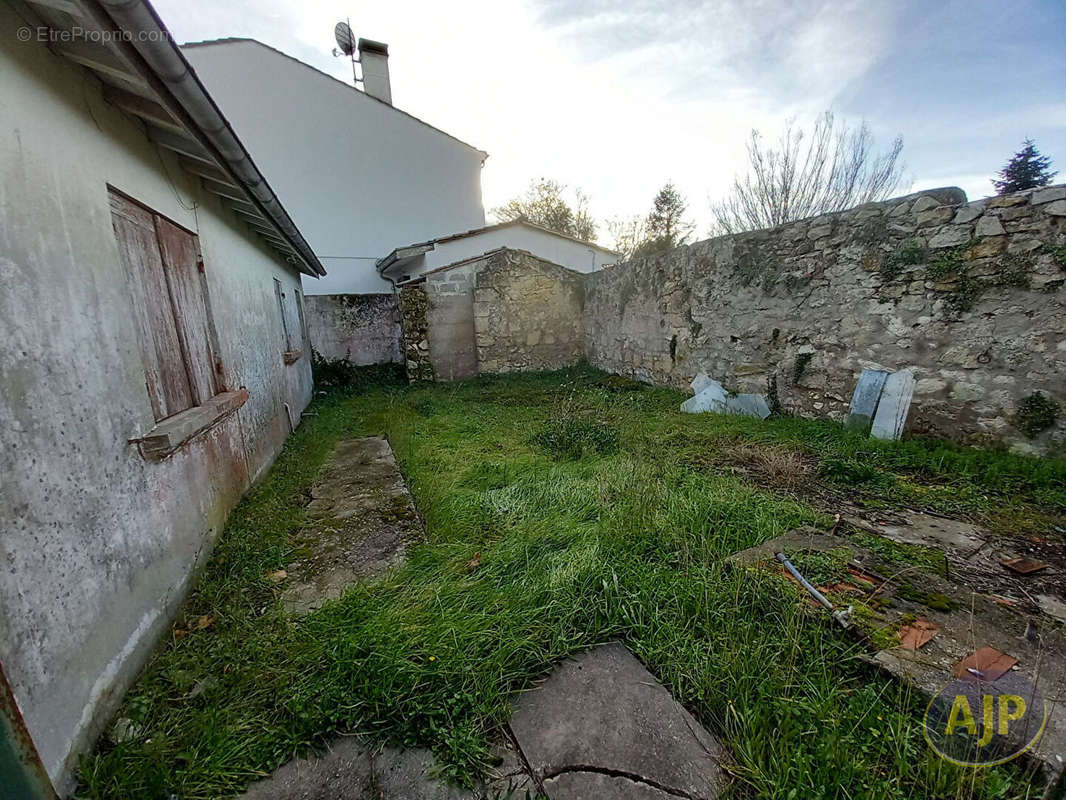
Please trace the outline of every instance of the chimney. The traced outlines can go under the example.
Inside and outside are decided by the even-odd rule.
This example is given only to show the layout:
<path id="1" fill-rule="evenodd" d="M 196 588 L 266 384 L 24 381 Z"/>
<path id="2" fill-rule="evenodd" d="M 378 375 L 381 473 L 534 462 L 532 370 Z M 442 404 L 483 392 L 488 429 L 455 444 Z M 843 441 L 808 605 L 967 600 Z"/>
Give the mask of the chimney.
<path id="1" fill-rule="evenodd" d="M 360 38 L 358 42 L 359 59 L 362 68 L 363 84 L 364 91 L 368 94 L 391 105 L 392 101 L 388 62 L 388 48 L 386 44 L 368 39 Z"/>

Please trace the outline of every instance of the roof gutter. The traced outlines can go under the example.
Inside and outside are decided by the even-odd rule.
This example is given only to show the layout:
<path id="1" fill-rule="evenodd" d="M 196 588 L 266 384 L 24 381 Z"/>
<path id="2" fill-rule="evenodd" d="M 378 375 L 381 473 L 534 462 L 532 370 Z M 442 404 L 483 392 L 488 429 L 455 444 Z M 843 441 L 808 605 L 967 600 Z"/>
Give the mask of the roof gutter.
<path id="1" fill-rule="evenodd" d="M 316 277 L 325 275 L 326 271 L 278 199 L 227 121 L 186 60 L 152 7 L 144 0 L 95 0 L 120 30 L 133 32 L 130 43 L 195 126 L 196 131 L 247 193 L 263 214 L 269 219 L 304 262 L 305 272 Z"/>

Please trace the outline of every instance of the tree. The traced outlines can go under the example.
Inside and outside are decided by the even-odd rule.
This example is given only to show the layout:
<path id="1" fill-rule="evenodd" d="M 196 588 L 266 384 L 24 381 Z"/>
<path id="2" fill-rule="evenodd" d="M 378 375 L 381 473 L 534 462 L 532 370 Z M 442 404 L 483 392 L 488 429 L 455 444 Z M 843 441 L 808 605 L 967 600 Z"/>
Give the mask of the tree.
<path id="1" fill-rule="evenodd" d="M 645 256 L 665 251 L 686 243 L 696 225 L 685 219 L 687 204 L 672 182 L 668 182 L 655 196 L 651 210 L 647 216 L 616 220 L 607 224 L 614 239 L 614 249 L 623 255 L 626 259 Z"/>
<path id="2" fill-rule="evenodd" d="M 715 233 L 729 233 L 773 227 L 802 218 L 842 210 L 868 202 L 883 200 L 893 195 L 902 182 L 903 165 L 900 160 L 903 146 L 902 136 L 897 136 L 885 152 L 875 154 L 873 137 L 865 121 L 855 128 L 836 121 L 832 112 L 826 111 L 817 119 L 809 136 L 790 119 L 776 146 L 767 144 L 758 130 L 753 129 L 747 147 L 749 165 L 745 174 L 735 176 L 728 198 L 712 204 Z"/>
<path id="3" fill-rule="evenodd" d="M 1049 184 L 1058 172 L 1050 171 L 1051 159 L 1038 151 L 1032 140 L 1027 138 L 1023 143 L 1023 148 L 1015 154 L 999 172 L 999 179 L 991 180 L 999 195 L 1045 186 Z"/>
<path id="4" fill-rule="evenodd" d="M 685 243 L 695 227 L 693 223 L 684 220 L 687 204 L 672 182 L 668 182 L 657 194 L 653 202 L 653 207 L 647 218 L 648 243 L 644 248 L 659 251 L 671 249 Z"/>
<path id="5" fill-rule="evenodd" d="M 597 234 L 596 225 L 587 207 L 587 197 L 579 190 L 574 190 L 575 200 L 573 208 L 563 196 L 567 187 L 559 182 L 545 178 L 532 181 L 525 193 L 492 210 L 493 216 L 500 222 L 521 219 L 568 236 L 591 242 L 596 241 Z"/>
<path id="6" fill-rule="evenodd" d="M 628 218 L 617 218 L 607 222 L 607 228 L 613 240 L 612 248 L 622 256 L 624 260 L 629 260 L 648 239 L 646 221 L 646 217 L 640 215 Z"/>

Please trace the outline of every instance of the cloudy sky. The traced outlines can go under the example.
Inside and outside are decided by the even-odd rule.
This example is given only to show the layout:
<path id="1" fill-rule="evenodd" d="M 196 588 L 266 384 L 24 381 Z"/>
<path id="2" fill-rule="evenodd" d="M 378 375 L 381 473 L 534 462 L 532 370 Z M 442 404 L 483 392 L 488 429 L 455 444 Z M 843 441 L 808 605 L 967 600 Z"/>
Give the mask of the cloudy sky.
<path id="1" fill-rule="evenodd" d="M 388 42 L 394 104 L 490 153 L 482 178 L 487 210 L 521 191 L 533 177 L 548 176 L 586 191 L 594 214 L 602 219 L 645 212 L 658 188 L 668 179 L 680 186 L 702 234 L 709 223 L 709 199 L 719 197 L 744 159 L 744 142 L 753 126 L 772 136 L 790 116 L 804 123 L 826 108 L 851 121 L 867 120 L 881 144 L 902 133 L 909 190 L 957 184 L 973 198 L 992 193 L 989 178 L 1029 135 L 1066 175 L 1066 1 L 1054 0 L 642 0 L 627 3 L 587 0 L 153 0 L 161 16 L 179 42 L 240 35 L 255 38 L 338 77 L 350 79 L 350 64 L 331 56 L 334 22 L 349 17 L 356 35 Z"/>

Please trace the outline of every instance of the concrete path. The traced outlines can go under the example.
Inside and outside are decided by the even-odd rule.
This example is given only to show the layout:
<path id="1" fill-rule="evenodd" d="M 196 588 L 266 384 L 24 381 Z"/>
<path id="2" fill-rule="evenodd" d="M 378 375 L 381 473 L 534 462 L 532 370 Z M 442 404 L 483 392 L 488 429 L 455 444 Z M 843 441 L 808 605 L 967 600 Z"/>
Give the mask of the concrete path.
<path id="1" fill-rule="evenodd" d="M 434 759 L 428 750 L 373 749 L 358 736 L 337 740 L 323 757 L 310 757 L 293 760 L 279 769 L 270 777 L 256 783 L 242 796 L 242 800 L 466 800 L 474 795 L 434 779 L 431 775 Z"/>
<path id="2" fill-rule="evenodd" d="M 297 546 L 304 554 L 300 560 L 288 566 L 283 601 L 290 612 L 303 615 L 321 606 L 325 601 L 339 597 L 347 586 L 357 581 L 377 576 L 404 559 L 408 546 L 423 537 L 421 523 L 389 442 L 380 436 L 340 441 L 312 489 L 312 499 L 307 509 L 312 523 L 298 534 Z"/>
<path id="3" fill-rule="evenodd" d="M 671 798 L 706 800 L 717 797 L 728 781 L 721 767 L 726 752 L 622 644 L 614 643 L 591 649 L 560 666 L 543 685 L 523 696 L 509 724 L 522 757 L 531 770 L 534 780 L 552 800 L 664 800 Z"/>

